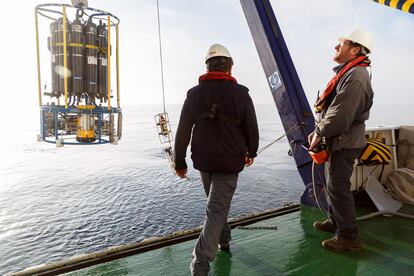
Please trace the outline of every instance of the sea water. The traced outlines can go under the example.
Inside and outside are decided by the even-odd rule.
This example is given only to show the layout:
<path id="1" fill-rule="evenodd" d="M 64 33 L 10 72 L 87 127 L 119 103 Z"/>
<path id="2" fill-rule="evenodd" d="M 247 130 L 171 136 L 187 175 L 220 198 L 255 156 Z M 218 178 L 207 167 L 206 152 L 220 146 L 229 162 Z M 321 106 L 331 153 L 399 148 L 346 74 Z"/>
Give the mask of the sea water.
<path id="1" fill-rule="evenodd" d="M 163 111 L 161 106 L 125 106 L 124 111 L 123 137 L 116 146 L 111 144 L 83 146 L 66 145 L 62 148 L 56 148 L 54 144 L 35 142 L 39 131 L 37 118 L 31 118 L 37 124 L 17 123 L 9 127 L 6 135 L 2 134 L 0 172 L 0 274 L 20 270 L 27 267 L 60 260 L 79 254 L 89 253 L 125 243 L 135 242 L 147 237 L 163 235 L 178 230 L 202 225 L 205 212 L 206 199 L 197 171 L 192 168 L 191 160 L 187 158 L 190 180 L 182 180 L 174 175 L 166 159 L 156 131 L 154 115 Z M 229 217 L 235 217 L 279 207 L 291 203 L 298 203 L 304 187 L 293 160 L 288 154 L 289 146 L 285 137 L 259 155 L 252 166 L 244 170 L 240 175 L 236 192 L 233 199 Z M 257 105 L 256 109 L 260 132 L 260 147 L 267 145 L 283 134 L 283 128 L 274 105 Z M 410 107 L 387 106 L 373 110 L 372 118 L 368 124 L 372 126 L 383 125 L 414 124 Z M 179 119 L 180 106 L 167 106 L 174 133 Z"/>

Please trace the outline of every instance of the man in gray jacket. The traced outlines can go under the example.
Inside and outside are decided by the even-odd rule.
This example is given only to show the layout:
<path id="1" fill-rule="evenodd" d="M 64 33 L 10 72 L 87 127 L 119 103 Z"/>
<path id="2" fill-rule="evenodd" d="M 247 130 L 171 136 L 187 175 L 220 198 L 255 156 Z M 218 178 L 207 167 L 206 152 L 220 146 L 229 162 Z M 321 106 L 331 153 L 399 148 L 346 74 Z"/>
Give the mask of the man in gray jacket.
<path id="1" fill-rule="evenodd" d="M 365 122 L 369 117 L 369 112 L 373 102 L 373 91 L 371 85 L 370 75 L 366 67 L 370 66 L 370 61 L 367 56 L 372 49 L 372 40 L 370 34 L 363 30 L 358 29 L 347 36 L 339 39 L 340 43 L 335 47 L 336 53 L 333 60 L 339 64 L 334 70 L 336 74 L 328 84 L 327 88 L 315 104 L 316 112 L 320 115 L 314 131 L 308 136 L 311 150 L 325 138 L 330 155 L 327 165 L 327 194 L 329 205 L 329 218 L 322 222 L 317 220 L 314 224 L 315 229 L 322 231 L 336 233 L 334 237 L 322 242 L 323 247 L 330 250 L 360 250 L 360 243 L 357 239 L 357 227 L 354 202 L 350 188 L 351 184 L 350 179 L 353 169 L 354 162 L 366 144 L 365 133 Z"/>

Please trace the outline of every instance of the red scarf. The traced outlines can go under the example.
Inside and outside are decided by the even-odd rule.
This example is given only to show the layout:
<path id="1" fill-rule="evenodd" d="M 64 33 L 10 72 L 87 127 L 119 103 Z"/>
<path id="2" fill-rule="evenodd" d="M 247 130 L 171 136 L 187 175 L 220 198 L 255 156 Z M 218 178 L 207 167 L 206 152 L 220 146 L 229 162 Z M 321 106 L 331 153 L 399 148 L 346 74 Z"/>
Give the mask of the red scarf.
<path id="1" fill-rule="evenodd" d="M 229 80 L 237 84 L 237 80 L 226 72 L 216 71 L 211 71 L 204 74 L 199 77 L 199 82 L 207 80 Z"/>
<path id="2" fill-rule="evenodd" d="M 328 83 L 326 88 L 322 95 L 320 96 L 314 106 L 315 108 L 316 113 L 318 113 L 322 111 L 327 108 L 327 99 L 332 93 L 335 89 L 337 85 L 345 73 L 349 71 L 352 68 L 357 66 L 361 66 L 365 67 L 370 66 L 370 60 L 365 56 L 360 56 L 351 61 L 344 66 L 339 71 Z"/>

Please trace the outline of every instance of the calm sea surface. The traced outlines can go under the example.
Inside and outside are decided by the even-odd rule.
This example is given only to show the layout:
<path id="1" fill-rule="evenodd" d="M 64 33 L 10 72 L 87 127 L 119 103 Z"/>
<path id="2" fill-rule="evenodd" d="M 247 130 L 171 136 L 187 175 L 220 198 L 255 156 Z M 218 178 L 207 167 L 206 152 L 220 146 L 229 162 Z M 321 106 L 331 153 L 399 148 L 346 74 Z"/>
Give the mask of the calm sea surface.
<path id="1" fill-rule="evenodd" d="M 33 125 L 16 124 L 11 126 L 1 142 L 0 183 L 0 274 L 20 270 L 26 267 L 64 259 L 78 254 L 89 253 L 112 246 L 138 241 L 146 237 L 166 234 L 177 230 L 202 225 L 206 200 L 196 169 L 192 169 L 190 160 L 189 180 L 182 180 L 173 175 L 164 155 L 157 135 L 153 116 L 163 110 L 160 106 L 126 106 L 124 110 L 123 138 L 118 145 L 68 146 L 58 149 L 52 144 L 35 142 L 38 131 L 38 121 Z M 285 138 L 259 155 L 252 167 L 241 172 L 238 187 L 231 207 L 230 218 L 282 206 L 287 203 L 298 202 L 304 186 L 295 168 L 293 159 L 287 155 L 288 144 Z M 257 105 L 256 109 L 260 131 L 260 147 L 270 143 L 284 133 L 274 105 Z M 406 124 L 414 125 L 411 106 L 385 106 L 374 108 L 369 126 Z M 168 110 L 174 132 L 176 129 L 180 106 L 168 106 Z"/>

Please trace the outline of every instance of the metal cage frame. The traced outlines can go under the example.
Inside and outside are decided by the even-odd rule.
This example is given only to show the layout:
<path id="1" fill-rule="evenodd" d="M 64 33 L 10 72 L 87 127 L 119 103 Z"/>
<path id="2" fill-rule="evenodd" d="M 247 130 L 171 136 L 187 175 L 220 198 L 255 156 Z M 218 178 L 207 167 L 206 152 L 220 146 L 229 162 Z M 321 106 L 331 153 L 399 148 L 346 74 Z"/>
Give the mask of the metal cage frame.
<path id="1" fill-rule="evenodd" d="M 58 144 L 58 142 L 64 144 L 83 145 L 111 143 L 115 143 L 122 137 L 122 110 L 120 105 L 119 56 L 119 25 L 120 21 L 118 17 L 108 12 L 99 9 L 88 7 L 82 7 L 82 11 L 89 11 L 94 12 L 93 16 L 98 20 L 102 20 L 102 17 L 106 17 L 107 25 L 107 52 L 111 54 L 111 28 L 115 28 L 116 40 L 116 49 L 115 53 L 116 57 L 116 107 L 111 106 L 111 62 L 110 54 L 107 55 L 107 73 L 106 77 L 107 85 L 107 106 L 96 106 L 91 110 L 85 110 L 73 105 L 69 106 L 68 99 L 68 77 L 65 73 L 63 77 L 64 87 L 64 105 L 59 104 L 59 98 L 62 96 L 57 97 L 58 104 L 52 103 L 43 104 L 41 82 L 42 84 L 39 42 L 39 15 L 50 20 L 59 20 L 52 16 L 57 14 L 63 18 L 63 64 L 64 68 L 68 68 L 67 53 L 68 44 L 66 31 L 67 13 L 67 8 L 74 9 L 79 9 L 79 7 L 67 4 L 51 3 L 36 5 L 35 10 L 36 45 L 38 82 L 38 96 L 40 112 L 40 139 L 45 142 Z M 96 140 L 92 142 L 64 142 L 63 138 L 73 139 L 70 135 L 64 134 L 62 129 L 58 128 L 58 119 L 61 114 L 75 115 L 86 114 L 95 114 L 98 118 L 98 123 L 94 131 L 98 136 Z M 111 136 L 102 135 L 102 125 L 104 114 L 113 115 L 117 115 L 117 129 L 116 136 Z M 55 123 L 53 135 L 46 132 L 46 125 L 47 121 L 46 116 L 47 113 L 51 113 Z"/>

